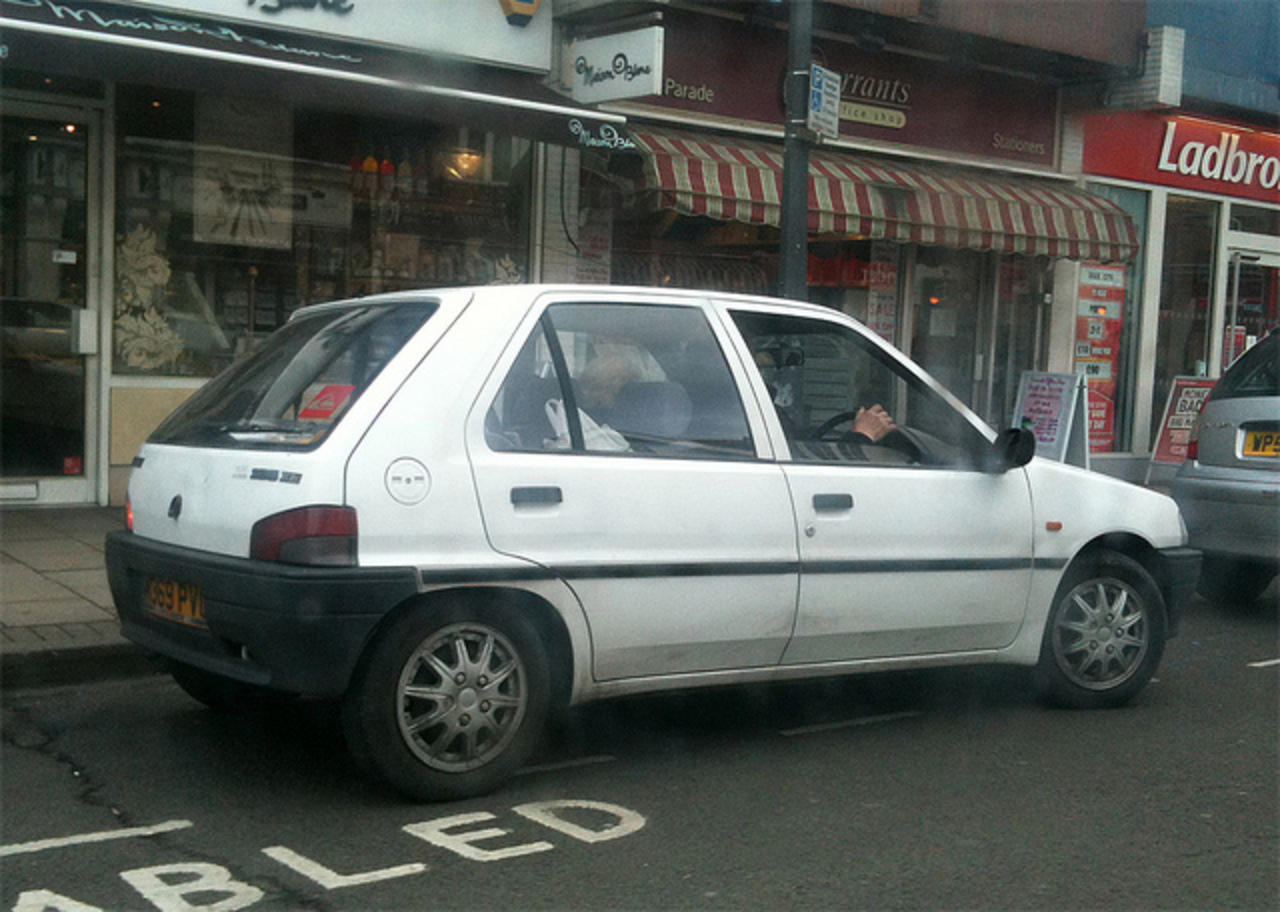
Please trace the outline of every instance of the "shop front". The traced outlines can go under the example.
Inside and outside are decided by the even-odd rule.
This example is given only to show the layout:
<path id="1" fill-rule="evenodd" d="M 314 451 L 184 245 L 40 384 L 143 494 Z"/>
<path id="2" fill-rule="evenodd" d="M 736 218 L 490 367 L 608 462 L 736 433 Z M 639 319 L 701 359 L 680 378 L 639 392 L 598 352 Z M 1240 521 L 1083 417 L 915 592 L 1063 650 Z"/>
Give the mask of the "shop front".
<path id="1" fill-rule="evenodd" d="M 1060 173 L 1061 91 L 1050 82 L 925 55 L 868 51 L 851 42 L 821 35 L 815 42 L 814 60 L 841 75 L 840 136 L 811 149 L 809 182 L 809 299 L 853 314 L 917 360 L 993 425 L 1010 424 L 1022 372 L 1069 364 L 1078 264 L 1106 264 L 1123 271 L 1138 251 L 1133 217 L 1106 197 L 1078 189 Z M 779 80 L 786 67 L 785 33 L 747 21 L 670 9 L 666 11 L 663 92 L 612 107 L 627 115 L 637 151 L 585 163 L 582 191 L 594 213 L 612 193 L 617 200 L 609 249 L 613 282 L 689 285 L 765 293 L 776 292 L 784 114 Z"/>
<path id="2" fill-rule="evenodd" d="M 4 3 L 3 194 L 4 442 L 0 502 L 26 504 L 122 502 L 129 464 L 146 433 L 193 390 L 307 303 L 409 287 L 528 281 L 539 274 L 535 229 L 542 142 L 572 145 L 617 141 L 623 119 L 571 106 L 540 84 L 549 60 L 550 26 L 537 27 L 536 3 L 522 25 L 509 23 L 498 0 L 470 12 L 484 19 L 473 28 L 437 27 L 429 39 L 454 43 L 471 61 L 451 59 L 372 13 L 338 18 L 333 5 L 299 5 L 270 28 L 238 18 L 195 18 L 150 7 L 217 5 L 9 2 Z M 362 44 L 377 34 L 398 49 Z"/>
<path id="3" fill-rule="evenodd" d="M 1140 336 L 1134 347 L 1140 363 L 1130 389 L 1138 419 L 1131 452 L 1144 456 L 1158 433 L 1160 420 L 1175 377 L 1216 377 L 1241 353 L 1280 323 L 1280 133 L 1252 126 L 1169 112 L 1119 112 L 1093 115 L 1086 119 L 1085 168 L 1095 191 L 1109 196 L 1130 212 L 1140 213 L 1147 232 L 1140 270 L 1153 278 L 1133 304 L 1140 309 Z"/>

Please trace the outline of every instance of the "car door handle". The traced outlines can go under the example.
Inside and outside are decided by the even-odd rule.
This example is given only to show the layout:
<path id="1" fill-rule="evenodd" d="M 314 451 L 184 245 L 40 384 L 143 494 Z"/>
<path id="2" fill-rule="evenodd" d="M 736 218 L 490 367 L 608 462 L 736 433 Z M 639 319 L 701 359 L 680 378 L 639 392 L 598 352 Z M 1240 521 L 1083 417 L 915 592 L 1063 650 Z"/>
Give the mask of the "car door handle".
<path id="1" fill-rule="evenodd" d="M 854 500 L 852 494 L 814 494 L 813 499 L 813 509 L 818 512 L 835 512 L 852 510 L 854 506 Z"/>
<path id="2" fill-rule="evenodd" d="M 510 496 L 512 505 L 536 505 L 557 504 L 563 501 L 562 489 L 558 486 L 519 486 L 511 489 Z"/>

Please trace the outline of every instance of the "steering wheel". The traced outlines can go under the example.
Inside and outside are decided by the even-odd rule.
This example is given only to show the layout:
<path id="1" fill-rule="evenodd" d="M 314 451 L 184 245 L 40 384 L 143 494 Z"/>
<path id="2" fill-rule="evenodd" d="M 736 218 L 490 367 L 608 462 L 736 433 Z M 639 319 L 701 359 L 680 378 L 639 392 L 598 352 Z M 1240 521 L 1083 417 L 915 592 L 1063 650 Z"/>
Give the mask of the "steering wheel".
<path id="1" fill-rule="evenodd" d="M 837 414 L 823 422 L 816 428 L 810 432 L 809 437 L 815 440 L 825 440 L 828 434 L 841 424 L 848 423 L 855 421 L 858 415 L 858 411 L 846 411 Z"/>
<path id="2" fill-rule="evenodd" d="M 915 463 L 924 463 L 926 449 L 911 429 L 898 426 L 872 445 L 888 447 L 897 451 Z M 858 416 L 858 411 L 854 410 L 839 413 L 823 422 L 810 432 L 810 439 L 826 440 L 831 432 L 838 426 L 855 421 Z"/>

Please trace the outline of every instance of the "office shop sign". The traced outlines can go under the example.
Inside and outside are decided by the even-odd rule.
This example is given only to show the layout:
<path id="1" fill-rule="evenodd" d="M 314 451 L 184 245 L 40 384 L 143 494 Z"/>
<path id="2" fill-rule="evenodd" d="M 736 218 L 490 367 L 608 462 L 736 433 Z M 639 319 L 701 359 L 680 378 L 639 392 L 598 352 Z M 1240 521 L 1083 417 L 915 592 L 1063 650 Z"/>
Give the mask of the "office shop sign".
<path id="1" fill-rule="evenodd" d="M 575 101 L 584 105 L 661 93 L 662 89 L 664 50 L 664 30 L 660 25 L 611 35 L 566 42 L 563 48 L 561 81 Z"/>
<path id="2" fill-rule="evenodd" d="M 552 18 L 549 11 L 528 0 L 434 0 L 320 0 L 120 0 L 131 6 L 211 17 L 219 21 L 244 23 L 362 43 L 371 43 L 419 53 L 435 54 L 546 74 L 551 68 Z"/>
<path id="3" fill-rule="evenodd" d="M 1046 83 L 980 68 L 961 72 L 943 62 L 894 54 L 869 54 L 852 45 L 820 37 L 815 40 L 815 56 L 827 68 L 841 75 L 839 110 L 840 139 L 880 143 L 895 149 L 921 148 L 1052 171 L 1057 167 L 1058 91 Z M 779 82 L 787 66 L 788 49 L 785 32 L 669 7 L 664 10 L 665 44 L 662 92 L 643 100 L 646 106 L 674 110 L 726 124 L 780 132 L 786 118 Z"/>
<path id="4" fill-rule="evenodd" d="M 1280 134 L 1231 124 L 1150 112 L 1121 112 L 1093 115 L 1086 119 L 1085 172 L 1093 176 L 1107 176 L 1270 203 L 1280 203 Z"/>

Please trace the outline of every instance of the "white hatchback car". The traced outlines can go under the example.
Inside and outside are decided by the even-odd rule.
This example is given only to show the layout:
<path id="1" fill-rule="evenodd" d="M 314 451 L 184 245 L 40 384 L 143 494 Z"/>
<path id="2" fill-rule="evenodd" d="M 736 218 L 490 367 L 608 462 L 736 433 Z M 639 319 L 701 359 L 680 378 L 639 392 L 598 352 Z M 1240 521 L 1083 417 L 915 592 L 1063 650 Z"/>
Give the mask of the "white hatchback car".
<path id="1" fill-rule="evenodd" d="M 1026 665 L 1051 701 L 1085 708 L 1127 702 L 1150 680 L 1200 566 L 1172 499 L 1095 474 L 1035 458 L 1028 431 L 994 432 L 916 366 L 855 321 L 828 309 L 770 299 L 665 289 L 570 286 L 499 286 L 393 294 L 304 308 L 252 354 L 206 385 L 156 430 L 133 462 L 129 527 L 106 542 L 111 585 L 126 637 L 172 660 L 175 679 L 199 701 L 230 709 L 279 693 L 341 697 L 351 750 L 405 794 L 432 800 L 476 795 L 499 785 L 529 754 L 556 706 L 643 691 L 980 662 Z M 855 433 L 859 409 L 879 406 L 892 417 L 868 433 Z"/>

